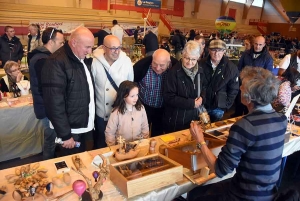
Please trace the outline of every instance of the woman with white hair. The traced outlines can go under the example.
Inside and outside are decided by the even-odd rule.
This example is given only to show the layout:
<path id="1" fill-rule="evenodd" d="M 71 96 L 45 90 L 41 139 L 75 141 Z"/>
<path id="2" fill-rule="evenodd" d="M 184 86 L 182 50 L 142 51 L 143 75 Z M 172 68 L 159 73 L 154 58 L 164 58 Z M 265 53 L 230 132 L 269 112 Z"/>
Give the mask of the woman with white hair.
<path id="1" fill-rule="evenodd" d="M 182 52 L 182 59 L 175 65 L 169 70 L 164 86 L 163 96 L 165 105 L 164 116 L 163 118 L 164 130 L 167 133 L 185 129 L 189 128 L 191 120 L 199 120 L 198 113 L 198 109 L 202 103 L 202 99 L 200 95 L 201 88 L 202 84 L 203 70 L 198 64 L 198 60 L 201 52 L 201 48 L 197 42 L 193 41 L 186 42 L 186 44 Z"/>

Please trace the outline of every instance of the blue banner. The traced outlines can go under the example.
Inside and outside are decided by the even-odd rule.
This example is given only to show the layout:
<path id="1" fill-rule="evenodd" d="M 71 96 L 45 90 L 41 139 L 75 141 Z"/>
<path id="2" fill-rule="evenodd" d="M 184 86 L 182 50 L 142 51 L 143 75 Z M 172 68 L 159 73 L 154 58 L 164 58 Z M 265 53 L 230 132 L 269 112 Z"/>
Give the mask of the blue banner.
<path id="1" fill-rule="evenodd" d="M 135 0 L 135 6 L 138 7 L 151 8 L 160 9 L 161 7 L 161 0 L 149 0 L 145 1 L 141 0 Z"/>

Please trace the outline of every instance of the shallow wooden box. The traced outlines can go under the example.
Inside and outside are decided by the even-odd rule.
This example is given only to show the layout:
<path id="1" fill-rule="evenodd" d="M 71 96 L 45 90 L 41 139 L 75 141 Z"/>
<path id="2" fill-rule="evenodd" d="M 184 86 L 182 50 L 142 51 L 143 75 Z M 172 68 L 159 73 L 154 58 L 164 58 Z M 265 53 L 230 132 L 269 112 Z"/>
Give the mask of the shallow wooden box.
<path id="1" fill-rule="evenodd" d="M 195 172 L 203 168 L 208 166 L 203 157 L 201 151 L 196 149 L 196 143 L 195 141 L 191 141 L 191 142 L 177 146 L 169 148 L 169 147 L 165 149 L 165 155 L 169 158 L 183 165 L 183 167 L 187 168 Z M 208 147 L 214 154 L 218 155 L 219 151 L 220 152 L 221 148 L 225 143 L 225 141 L 216 139 L 209 137 L 205 137 L 205 141 L 207 142 Z M 198 152 L 193 152 L 194 150 L 198 150 L 196 151 Z"/>
<path id="2" fill-rule="evenodd" d="M 153 154 L 142 157 L 133 159 L 113 164 L 110 165 L 110 180 L 118 187 L 122 194 L 130 198 L 137 195 L 152 191 L 156 189 L 170 185 L 174 183 L 183 179 L 183 169 L 182 165 L 160 154 Z M 135 165 L 139 162 L 144 161 L 148 159 L 152 159 L 157 157 L 162 159 L 166 165 L 167 168 L 163 170 L 159 170 L 160 166 L 150 170 L 140 171 L 143 175 L 129 176 L 125 177 L 118 169 L 120 166 L 129 165 Z"/>

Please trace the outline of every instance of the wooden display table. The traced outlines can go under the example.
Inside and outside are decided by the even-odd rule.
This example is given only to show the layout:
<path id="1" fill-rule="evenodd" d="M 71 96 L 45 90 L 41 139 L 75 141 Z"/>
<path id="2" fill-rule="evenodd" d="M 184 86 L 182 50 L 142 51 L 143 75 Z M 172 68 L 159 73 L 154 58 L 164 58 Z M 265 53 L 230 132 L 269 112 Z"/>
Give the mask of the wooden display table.
<path id="1" fill-rule="evenodd" d="M 182 181 L 173 184 L 166 187 L 162 188 L 127 199 L 119 191 L 109 179 L 107 179 L 101 189 L 104 195 L 103 200 L 111 200 L 115 201 L 122 200 L 163 200 L 167 201 L 172 199 L 193 189 L 196 185 L 194 184 L 184 177 Z M 99 169 L 91 164 L 95 155 L 109 153 L 116 150 L 119 146 L 113 146 L 78 154 L 82 160 L 86 168 L 82 170 L 86 176 L 92 178 L 92 172 Z M 53 163 L 65 160 L 69 167 L 74 167 L 71 156 L 63 157 L 40 162 L 40 166 L 48 169 L 48 180 L 51 181 L 53 177 L 60 177 L 62 176 L 57 174 Z M 14 188 L 13 184 L 8 184 L 5 175 L 14 174 L 16 168 L 11 168 L 0 171 L 0 187 L 6 185 L 8 189 L 7 194 L 0 201 L 13 201 L 12 194 Z M 291 136 L 289 141 L 284 146 L 283 157 L 290 155 L 296 151 L 300 150 L 300 138 L 296 136 Z M 55 187 L 53 191 L 55 197 L 72 190 L 72 183 L 76 180 L 80 179 L 83 180 L 83 177 L 71 170 L 70 172 L 71 178 L 71 185 L 65 185 L 61 188 Z M 179 138 L 183 140 L 190 137 L 189 129 L 168 134 L 162 136 Z M 141 150 L 138 156 L 139 158 L 148 154 L 149 146 L 149 140 L 143 140 L 140 145 Z M 220 179 L 211 177 L 209 181 L 205 183 L 205 184 L 218 182 L 231 177 L 235 174 L 232 173 Z M 158 152 L 159 145 L 166 144 L 166 142 L 161 139 L 162 135 L 154 138 L 157 142 L 156 148 L 156 152 Z M 69 200 L 71 201 L 78 200 L 78 196 L 74 193 L 64 199 L 65 201 Z M 231 124 L 230 120 L 216 124 L 220 125 Z M 214 149 L 214 154 L 217 156 L 222 148 Z M 108 156 L 110 163 L 114 163 L 116 162 L 112 156 Z M 184 168 L 184 173 L 189 173 L 188 169 Z M 293 129 L 300 129 L 299 127 L 293 127 Z M 212 129 L 217 128 L 214 124 Z"/>

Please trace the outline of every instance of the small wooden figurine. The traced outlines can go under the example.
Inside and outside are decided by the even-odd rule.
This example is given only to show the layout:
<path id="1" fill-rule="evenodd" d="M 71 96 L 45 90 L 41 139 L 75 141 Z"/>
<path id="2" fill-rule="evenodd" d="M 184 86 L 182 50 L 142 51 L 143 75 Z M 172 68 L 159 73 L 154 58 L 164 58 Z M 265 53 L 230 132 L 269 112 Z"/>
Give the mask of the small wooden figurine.
<path id="1" fill-rule="evenodd" d="M 94 174 L 93 172 L 93 178 L 97 181 L 93 187 L 92 182 L 93 184 L 92 179 L 83 174 L 83 172 L 79 169 L 75 170 L 72 166 L 72 170 L 79 174 L 83 176 L 88 186 L 88 191 L 90 195 L 92 201 L 96 201 L 101 200 L 103 195 L 100 189 L 103 184 L 104 181 L 107 177 L 109 173 L 109 168 L 108 168 L 106 159 L 103 155 L 99 155 L 103 161 L 101 165 L 100 163 L 99 166 L 100 169 L 98 173 L 99 174 Z M 97 178 L 95 178 L 96 175 L 99 177 Z"/>

